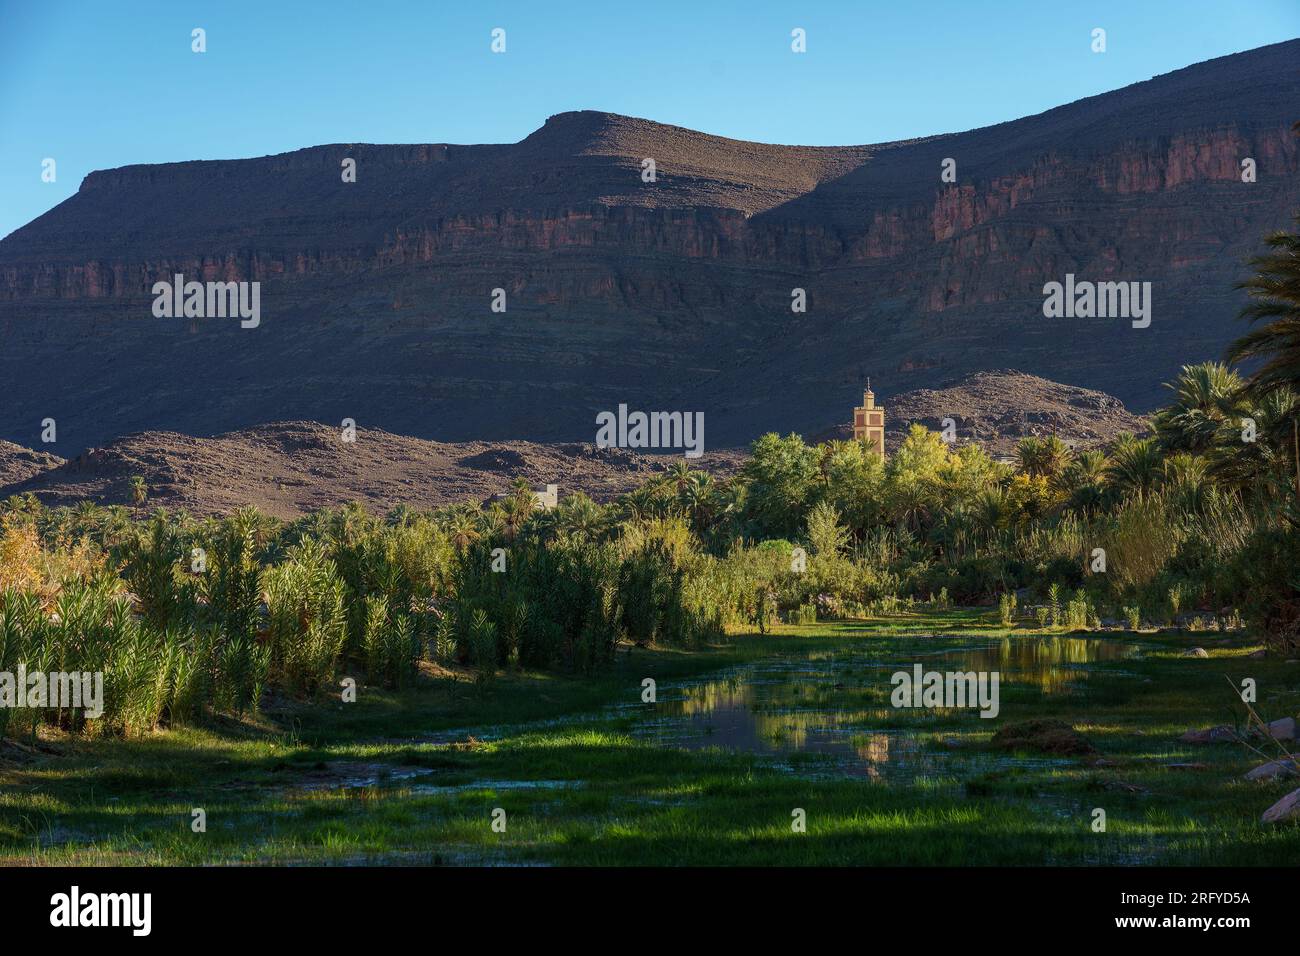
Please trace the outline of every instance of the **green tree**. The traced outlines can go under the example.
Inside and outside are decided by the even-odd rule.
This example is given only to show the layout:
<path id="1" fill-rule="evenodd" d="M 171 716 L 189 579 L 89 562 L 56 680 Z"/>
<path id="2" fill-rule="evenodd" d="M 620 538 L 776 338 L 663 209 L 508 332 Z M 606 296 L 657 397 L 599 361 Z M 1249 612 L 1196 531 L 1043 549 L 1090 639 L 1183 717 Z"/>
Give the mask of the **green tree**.
<path id="1" fill-rule="evenodd" d="M 1253 395 L 1258 396 L 1284 387 L 1300 393 L 1300 233 L 1278 232 L 1266 238 L 1267 251 L 1249 261 L 1256 273 L 1236 287 L 1245 290 L 1252 301 L 1241 311 L 1241 316 L 1252 324 L 1264 322 L 1235 341 L 1227 350 L 1226 359 L 1233 364 L 1255 359 L 1264 361 L 1250 377 L 1249 388 Z"/>
<path id="2" fill-rule="evenodd" d="M 831 557 L 839 554 L 848 542 L 849 533 L 840 523 L 840 517 L 834 506 L 829 501 L 821 501 L 810 509 L 807 520 L 807 536 L 813 555 Z"/>
<path id="3" fill-rule="evenodd" d="M 1154 438 L 1139 439 L 1130 434 L 1126 433 L 1120 436 L 1112 450 L 1107 468 L 1107 476 L 1111 485 L 1123 496 L 1144 496 L 1154 489 L 1162 474 L 1163 462 L 1158 446 Z"/>
<path id="4" fill-rule="evenodd" d="M 136 475 L 130 478 L 130 485 L 132 504 L 133 508 L 138 512 L 141 507 L 146 503 L 148 495 L 148 490 L 145 480 L 142 476 Z"/>
<path id="5" fill-rule="evenodd" d="M 744 466 L 743 473 L 749 484 L 746 504 L 748 516 L 763 537 L 795 537 L 803 527 L 812 492 L 820 474 L 817 450 L 806 445 L 801 437 L 793 433 L 783 438 L 774 433 L 767 433 L 751 445 L 751 456 Z"/>
<path id="6" fill-rule="evenodd" d="M 1166 450 L 1200 453 L 1206 451 L 1213 443 L 1224 422 L 1238 418 L 1243 411 L 1242 394 L 1243 379 L 1221 363 L 1207 362 L 1196 365 L 1184 366 L 1175 382 L 1165 384 L 1176 393 L 1174 402 L 1152 415 L 1152 423 L 1160 445 Z"/>

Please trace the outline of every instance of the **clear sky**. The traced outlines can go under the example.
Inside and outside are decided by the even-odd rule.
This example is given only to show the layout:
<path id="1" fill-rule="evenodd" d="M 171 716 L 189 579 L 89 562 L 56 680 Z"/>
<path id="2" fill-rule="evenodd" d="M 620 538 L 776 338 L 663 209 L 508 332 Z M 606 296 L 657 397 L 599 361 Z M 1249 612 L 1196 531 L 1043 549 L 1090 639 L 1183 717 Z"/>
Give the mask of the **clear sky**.
<path id="1" fill-rule="evenodd" d="M 516 142 L 557 111 L 594 109 L 640 116 L 736 138 L 816 145 L 869 143 L 973 128 L 1034 113 L 1210 58 L 1300 36 L 1300 0 L 1253 0 L 1243 5 L 1214 0 L 880 0 L 785 2 L 758 0 L 630 0 L 490 2 L 483 0 L 0 0 L 0 237 L 72 195 L 89 171 L 135 163 L 259 156 L 328 142 Z M 791 53 L 791 29 L 806 29 L 807 53 Z M 191 29 L 206 29 L 207 53 L 191 52 Z M 1107 30 L 1107 52 L 1091 52 L 1091 30 Z M 491 31 L 506 30 L 506 53 L 491 53 Z M 42 160 L 57 161 L 57 181 L 41 182 Z"/>

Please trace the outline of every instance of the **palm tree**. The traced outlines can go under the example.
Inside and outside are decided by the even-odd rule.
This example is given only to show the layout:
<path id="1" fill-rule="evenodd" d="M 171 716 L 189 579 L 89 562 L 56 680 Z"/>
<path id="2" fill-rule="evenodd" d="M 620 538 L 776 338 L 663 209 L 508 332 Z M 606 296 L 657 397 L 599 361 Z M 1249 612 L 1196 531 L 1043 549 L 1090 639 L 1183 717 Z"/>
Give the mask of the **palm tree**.
<path id="1" fill-rule="evenodd" d="M 1069 507 L 1084 510 L 1090 510 L 1100 505 L 1103 501 L 1108 463 L 1105 453 L 1097 449 L 1089 449 L 1082 452 L 1069 463 L 1062 473 L 1059 484 L 1067 497 Z"/>
<path id="2" fill-rule="evenodd" d="M 1004 527 L 1008 517 L 1009 507 L 1007 493 L 1004 488 L 995 486 L 983 490 L 974 499 L 971 510 L 973 525 L 982 532 L 985 540 L 990 540 Z"/>
<path id="3" fill-rule="evenodd" d="M 688 462 L 682 460 L 674 463 L 668 470 L 665 481 L 672 484 L 677 494 L 681 495 L 689 484 L 692 474 Z"/>
<path id="4" fill-rule="evenodd" d="M 1118 437 L 1107 467 L 1107 476 L 1113 486 L 1123 494 L 1133 494 L 1142 497 L 1154 488 L 1162 472 L 1162 458 L 1154 438 L 1138 439 L 1127 432 Z"/>
<path id="5" fill-rule="evenodd" d="M 1072 458 L 1072 452 L 1069 446 L 1056 435 L 1052 435 L 1044 439 L 1033 437 L 1025 437 L 1017 444 L 1016 451 L 1021 471 L 1032 478 L 1043 477 L 1054 483 L 1058 480 Z"/>
<path id="6" fill-rule="evenodd" d="M 1018 442 L 1016 448 L 1016 455 L 1019 461 L 1019 470 L 1033 477 L 1038 476 L 1042 458 L 1042 445 L 1039 439 L 1032 437 L 1025 437 Z"/>
<path id="7" fill-rule="evenodd" d="M 1243 379 L 1222 363 L 1206 362 L 1183 367 L 1175 383 L 1165 383 L 1176 395 L 1175 401 L 1152 416 L 1152 424 L 1162 447 L 1171 451 L 1203 452 L 1211 446 L 1222 424 L 1241 415 Z"/>
<path id="8" fill-rule="evenodd" d="M 1054 434 L 1040 442 L 1040 462 L 1041 474 L 1051 482 L 1055 483 L 1059 481 L 1061 475 L 1072 459 L 1072 452 L 1069 446 Z"/>
<path id="9" fill-rule="evenodd" d="M 500 503 L 493 503 L 490 507 L 478 513 L 478 530 L 480 539 L 497 539 L 505 535 L 506 529 L 506 517 L 504 509 Z"/>
<path id="10" fill-rule="evenodd" d="M 467 508 L 457 510 L 451 518 L 448 530 L 454 545 L 459 552 L 463 552 L 475 541 L 480 537 L 479 522 L 479 514 Z"/>
<path id="11" fill-rule="evenodd" d="M 818 463 L 820 476 L 823 484 L 827 486 L 830 482 L 829 470 L 830 462 L 847 447 L 848 443 L 842 440 L 833 439 L 822 444 L 819 449 L 820 453 Z"/>
<path id="12" fill-rule="evenodd" d="M 1279 388 L 1264 395 L 1254 407 L 1247 407 L 1244 411 L 1254 423 L 1254 441 L 1247 441 L 1239 421 L 1225 421 L 1215 443 L 1207 453 L 1209 464 L 1208 475 L 1216 484 L 1244 493 L 1252 491 L 1270 496 L 1288 489 L 1291 483 L 1293 429 L 1300 406 L 1300 397 L 1287 388 Z"/>
<path id="13" fill-rule="evenodd" d="M 535 500 L 529 488 L 529 496 L 526 500 L 520 495 L 513 495 L 505 500 L 502 510 L 503 526 L 506 539 L 513 541 L 531 517 L 535 509 Z"/>
<path id="14" fill-rule="evenodd" d="M 142 476 L 137 475 L 130 477 L 130 486 L 133 509 L 138 513 L 139 509 L 144 505 L 147 500 L 148 492 L 145 480 Z"/>
<path id="15" fill-rule="evenodd" d="M 654 510 L 654 500 L 656 496 L 654 489 L 647 484 L 643 484 L 622 496 L 619 502 L 623 517 L 627 519 L 641 519 L 649 517 Z"/>
<path id="16" fill-rule="evenodd" d="M 1252 277 L 1238 284 L 1237 288 L 1244 289 L 1253 301 L 1242 310 L 1241 317 L 1253 324 L 1267 319 L 1267 324 L 1252 329 L 1228 347 L 1226 358 L 1232 365 L 1249 359 L 1263 359 L 1264 363 L 1252 374 L 1248 388 L 1256 397 L 1284 387 L 1300 392 L 1300 234 L 1278 232 L 1265 239 L 1268 251 L 1249 260 L 1256 273 Z"/>
<path id="17" fill-rule="evenodd" d="M 715 531 L 724 534 L 729 533 L 743 535 L 743 520 L 747 491 L 744 480 L 733 479 L 723 481 L 715 488 L 711 504 L 711 518 Z"/>
<path id="18" fill-rule="evenodd" d="M 573 536 L 591 539 L 599 537 L 606 529 L 608 525 L 605 509 L 596 503 L 583 492 L 577 492 L 566 497 L 554 511 L 556 529 Z"/>
<path id="19" fill-rule="evenodd" d="M 527 479 L 519 475 L 512 481 L 511 486 L 510 499 L 518 502 L 520 507 L 532 508 L 536 503 L 536 495 Z"/>
<path id="20" fill-rule="evenodd" d="M 1247 389 L 1250 395 L 1257 398 L 1285 389 L 1293 393 L 1300 392 L 1300 234 L 1277 232 L 1264 240 L 1269 251 L 1250 260 L 1256 274 L 1238 285 L 1254 300 L 1242 310 L 1241 316 L 1252 323 L 1268 319 L 1267 324 L 1254 328 L 1232 344 L 1225 355 L 1233 364 L 1250 359 L 1262 359 L 1263 363 L 1251 376 Z M 1300 499 L 1300 419 L 1292 417 L 1292 459 L 1295 464 L 1296 495 Z M 1300 134 L 1300 122 L 1292 128 Z"/>
<path id="21" fill-rule="evenodd" d="M 391 527 L 404 527 L 412 521 L 415 517 L 415 513 L 406 503 L 399 503 L 388 512 L 385 518 L 385 524 Z"/>
<path id="22" fill-rule="evenodd" d="M 711 522 L 713 510 L 714 478 L 709 474 L 702 471 L 693 474 L 682 495 L 693 524 L 698 532 L 703 529 Z"/>

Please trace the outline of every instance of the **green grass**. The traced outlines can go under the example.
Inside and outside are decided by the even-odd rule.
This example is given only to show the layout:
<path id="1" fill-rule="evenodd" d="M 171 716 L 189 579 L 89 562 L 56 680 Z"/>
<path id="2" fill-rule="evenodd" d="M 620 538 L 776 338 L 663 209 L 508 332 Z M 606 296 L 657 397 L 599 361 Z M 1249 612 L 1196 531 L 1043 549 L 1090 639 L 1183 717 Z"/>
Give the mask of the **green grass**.
<path id="1" fill-rule="evenodd" d="M 384 863 L 924 865 L 931 864 L 1290 864 L 1300 857 L 1300 827 L 1259 825 L 1261 811 L 1298 784 L 1242 782 L 1241 773 L 1262 761 L 1238 745 L 1187 746 L 1176 739 L 1187 728 L 1242 720 L 1244 708 L 1225 679 L 1256 678 L 1261 712 L 1271 718 L 1300 712 L 1300 665 L 1244 657 L 1256 645 L 1236 634 L 1102 634 L 1105 640 L 1141 640 L 1143 659 L 1092 663 L 1072 694 L 1046 694 L 1033 682 L 1004 683 L 999 720 L 983 721 L 972 713 L 889 712 L 865 729 L 892 727 L 915 733 L 923 750 L 957 737 L 960 771 L 884 782 L 844 774 L 822 754 L 800 753 L 774 758 L 717 750 L 689 751 L 655 746 L 633 735 L 639 712 L 607 705 L 639 702 L 642 677 L 667 685 L 772 657 L 815 658 L 856 653 L 943 669 L 943 658 L 918 658 L 915 653 L 979 645 L 1008 634 L 992 612 L 962 610 L 857 624 L 787 627 L 693 652 L 637 649 L 621 654 L 613 670 L 594 679 L 535 674 L 503 675 L 487 691 L 435 678 L 404 694 L 362 689 L 358 703 L 271 706 L 260 720 L 165 731 L 143 740 L 51 740 L 60 753 L 0 763 L 0 862 L 45 864 Z M 986 746 L 997 726 L 1042 715 L 1067 720 L 1098 746 L 1103 761 L 1069 758 L 1008 764 Z M 838 686 L 799 687 L 799 707 L 869 712 L 888 707 L 888 680 L 864 667 Z M 364 786 L 340 787 L 340 770 L 376 778 Z M 456 727 L 483 734 L 475 744 L 446 740 Z M 1108 814 L 1105 834 L 1091 831 L 1092 811 L 1099 806 Z M 194 807 L 206 810 L 207 832 L 189 829 Z M 1206 646 L 1210 661 L 1179 657 L 1191 645 Z M 794 809 L 806 811 L 807 833 L 791 830 Z M 505 833 L 491 828 L 494 808 L 506 810 Z M 1170 770 L 1173 763 L 1201 763 L 1205 769 Z"/>

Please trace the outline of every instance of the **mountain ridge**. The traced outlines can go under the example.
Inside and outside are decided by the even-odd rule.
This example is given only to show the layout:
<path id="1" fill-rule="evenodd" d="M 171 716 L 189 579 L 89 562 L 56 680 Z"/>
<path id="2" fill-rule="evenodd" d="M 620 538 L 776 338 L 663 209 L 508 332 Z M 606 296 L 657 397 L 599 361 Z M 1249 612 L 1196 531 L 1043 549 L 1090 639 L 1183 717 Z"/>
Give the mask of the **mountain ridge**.
<path id="1" fill-rule="evenodd" d="M 703 410 L 715 442 L 742 445 L 763 430 L 816 430 L 855 402 L 868 375 L 884 394 L 931 386 L 981 369 L 1013 366 L 1063 383 L 1108 391 L 1140 411 L 1152 407 L 1181 364 L 1216 357 L 1237 333 L 1245 259 L 1300 206 L 1300 152 L 1290 130 L 1300 98 L 1300 40 L 1185 67 L 1126 88 L 980 129 L 869 146 L 809 147 L 757 144 L 598 111 L 560 112 L 516 144 L 331 145 L 251 159 L 124 167 L 89 174 L 76 195 L 0 241 L 0 377 L 12 384 L 0 420 L 0 437 L 33 445 L 42 419 L 53 416 L 84 445 L 151 428 L 206 435 L 276 420 L 364 420 L 395 433 L 440 440 L 591 440 L 596 413 L 618 406 Z M 1153 326 L 1137 333 L 1124 322 L 1045 323 L 1040 289 L 1068 273 L 1095 280 L 1152 281 L 1156 296 Z M 262 282 L 264 320 L 253 333 L 221 320 L 155 319 L 150 312 L 152 283 L 179 273 L 198 280 Z M 347 156 L 357 159 L 357 182 L 342 183 L 338 166 Z M 1240 181 L 1244 157 L 1257 161 L 1258 182 Z M 641 159 L 656 159 L 657 181 L 642 182 Z M 939 180 L 945 157 L 957 162 L 956 183 Z M 791 312 L 793 290 L 804 289 L 808 312 Z M 504 289 L 509 309 L 492 313 L 493 289 Z"/>

